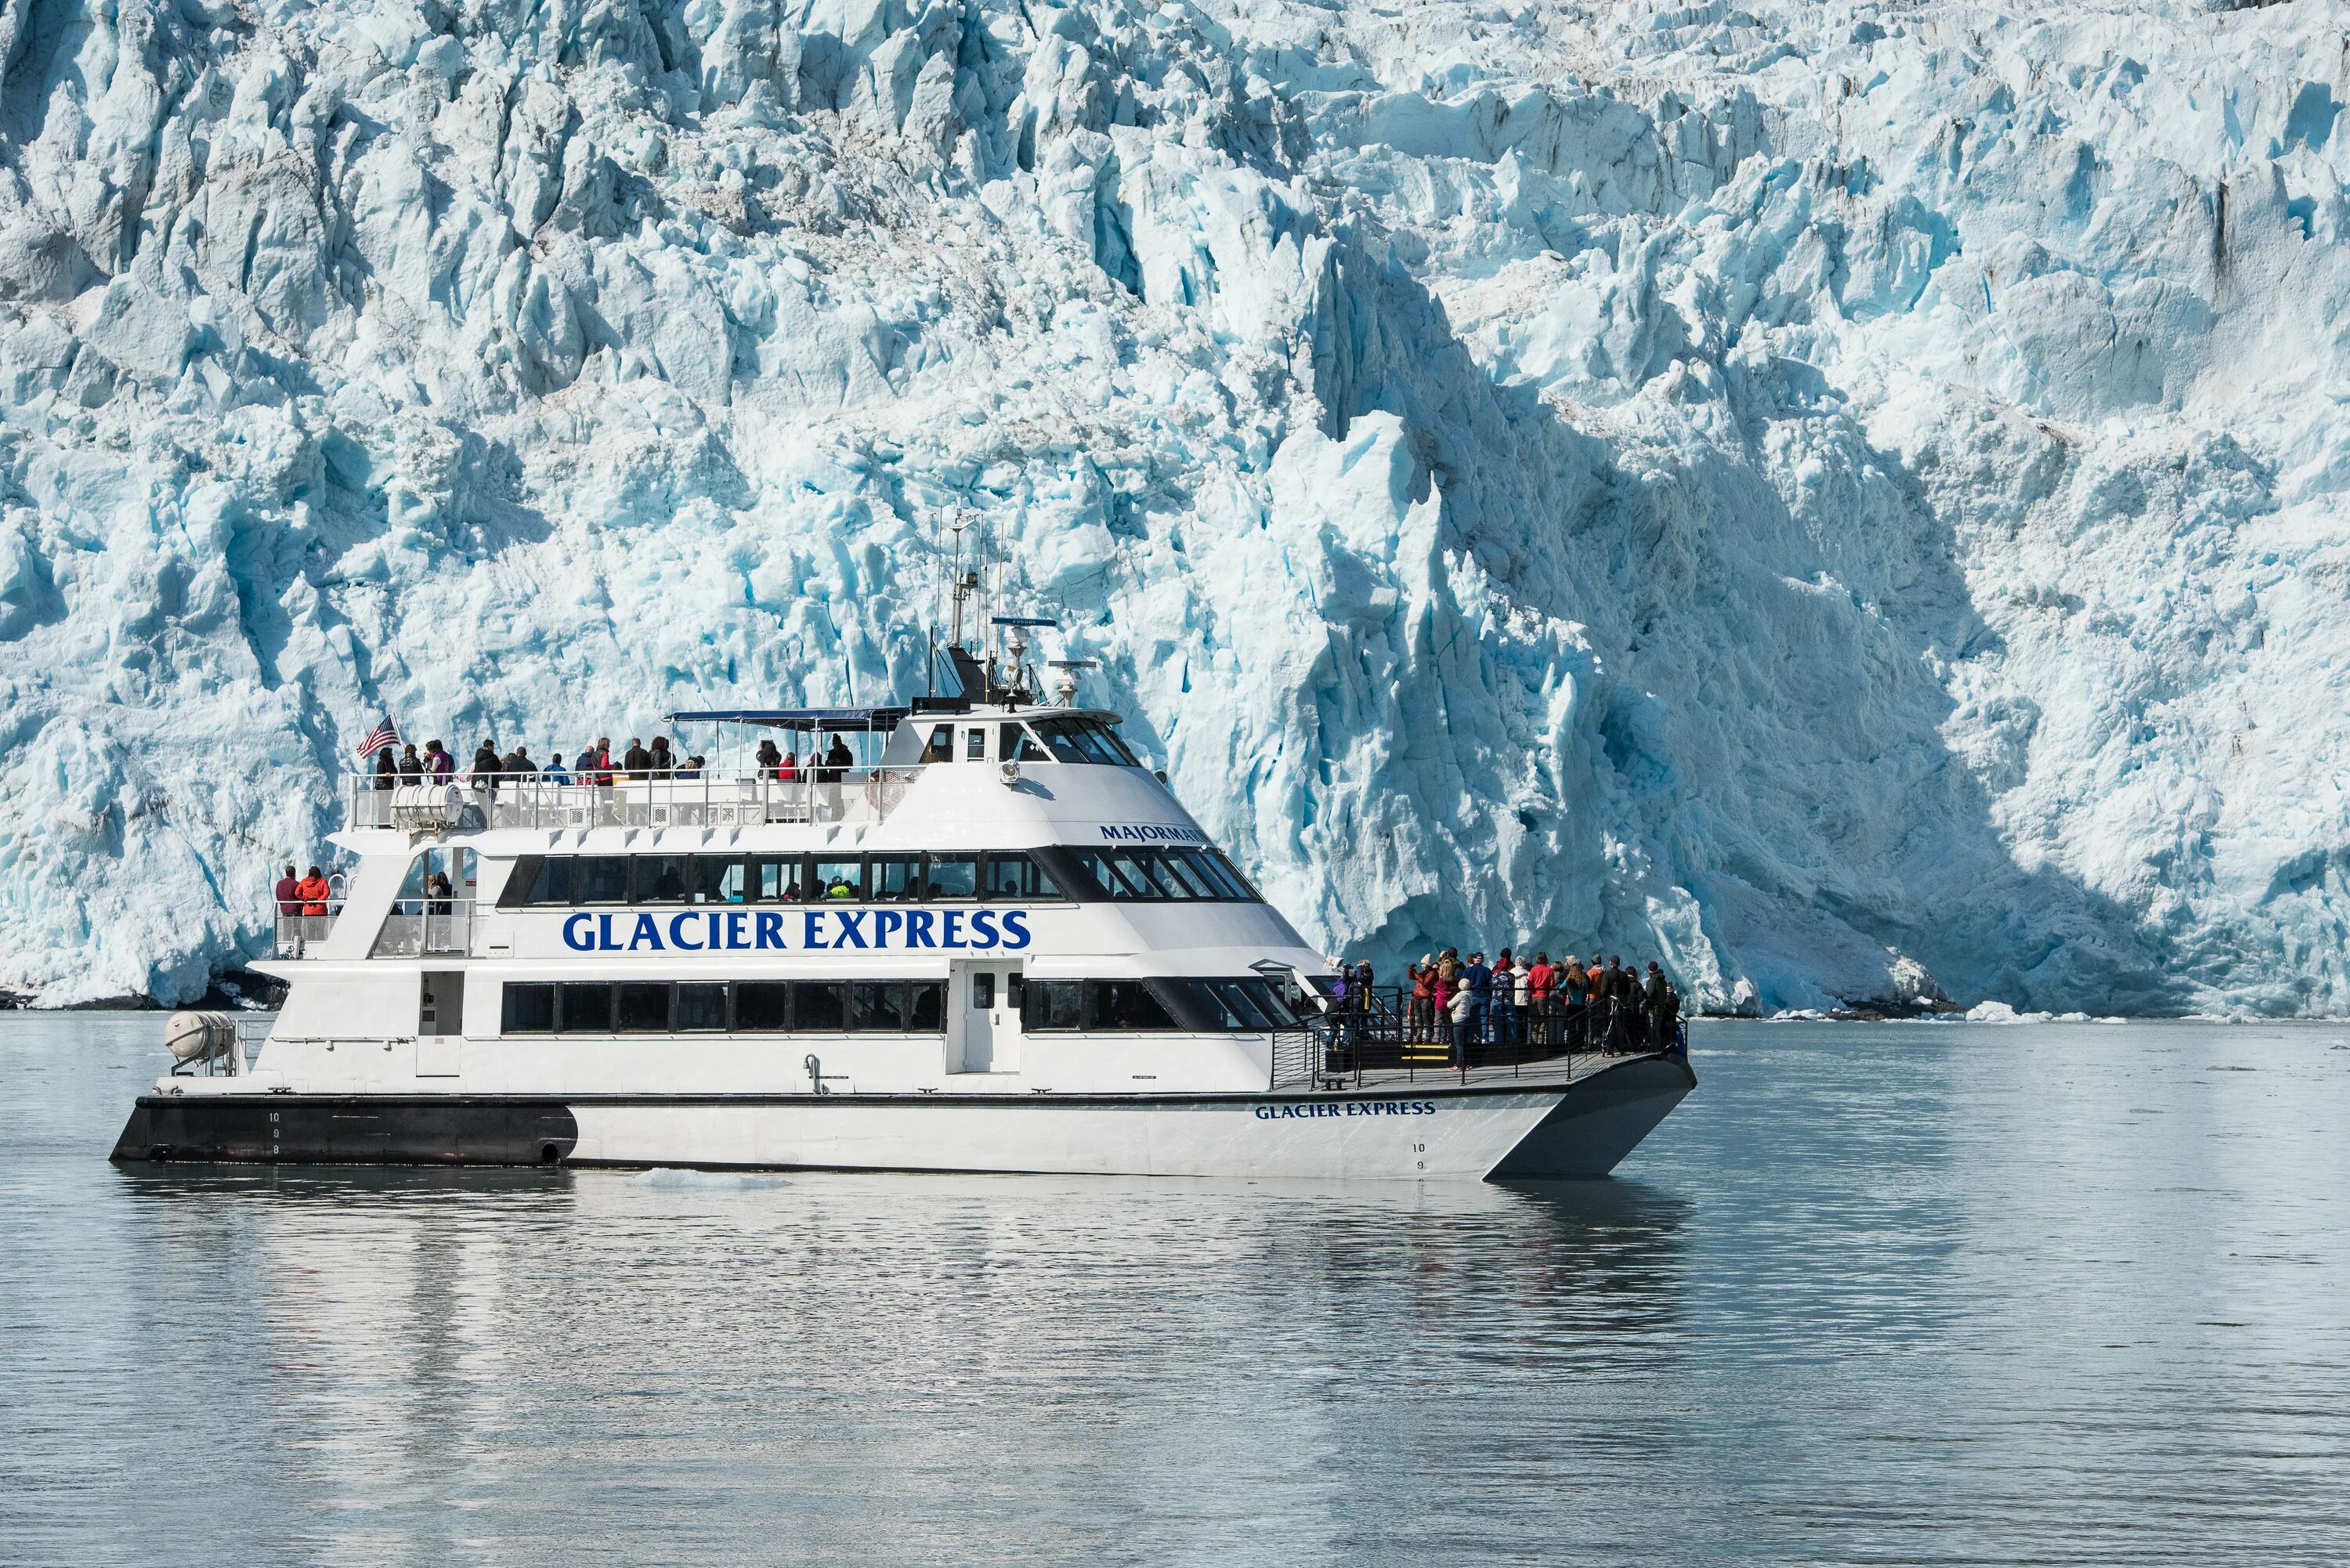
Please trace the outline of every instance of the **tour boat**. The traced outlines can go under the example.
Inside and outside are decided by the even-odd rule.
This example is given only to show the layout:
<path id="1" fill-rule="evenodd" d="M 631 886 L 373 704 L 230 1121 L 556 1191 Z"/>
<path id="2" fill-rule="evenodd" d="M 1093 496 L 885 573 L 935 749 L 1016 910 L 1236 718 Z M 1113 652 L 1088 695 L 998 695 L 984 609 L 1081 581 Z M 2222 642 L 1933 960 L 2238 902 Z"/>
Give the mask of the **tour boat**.
<path id="1" fill-rule="evenodd" d="M 1440 1046 L 1378 1044 L 1328 1012 L 1332 967 L 1253 887 L 1120 737 L 1118 713 L 1076 704 L 1076 670 L 1063 661 L 1054 701 L 1039 697 L 1024 659 L 1029 618 L 1001 616 L 988 657 L 959 642 L 944 649 L 959 693 L 872 707 L 677 712 L 671 720 L 787 739 L 796 765 L 569 779 L 351 780 L 337 846 L 348 865 L 328 914 L 282 913 L 275 958 L 251 966 L 288 987 L 265 1033 L 224 1014 L 178 1014 L 168 1044 L 178 1062 L 135 1106 L 113 1154 L 117 1160 L 816 1168 L 1308 1179 L 1563 1179 L 1607 1175 L 1694 1085 L 1685 1047 L 1614 1054 L 1524 1042 L 1463 1066 Z"/>

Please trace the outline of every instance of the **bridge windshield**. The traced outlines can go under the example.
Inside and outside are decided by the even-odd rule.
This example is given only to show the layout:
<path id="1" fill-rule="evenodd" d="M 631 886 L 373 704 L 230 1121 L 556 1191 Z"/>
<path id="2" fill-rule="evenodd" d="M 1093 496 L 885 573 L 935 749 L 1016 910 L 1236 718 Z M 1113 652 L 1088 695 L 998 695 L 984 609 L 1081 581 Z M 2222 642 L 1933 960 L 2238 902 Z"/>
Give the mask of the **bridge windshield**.
<path id="1" fill-rule="evenodd" d="M 1122 766 L 1139 766 L 1137 759 L 1108 726 L 1092 719 L 1071 717 L 1036 720 L 1031 726 L 1055 760 L 1066 763 L 1084 763 Z"/>

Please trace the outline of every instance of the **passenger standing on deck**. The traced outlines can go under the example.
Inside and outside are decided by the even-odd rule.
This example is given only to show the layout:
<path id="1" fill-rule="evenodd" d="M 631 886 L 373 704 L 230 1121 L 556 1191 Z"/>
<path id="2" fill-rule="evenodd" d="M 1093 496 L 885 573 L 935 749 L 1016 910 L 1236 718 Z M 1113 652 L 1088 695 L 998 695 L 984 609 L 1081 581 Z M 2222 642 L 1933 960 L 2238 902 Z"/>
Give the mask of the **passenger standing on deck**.
<path id="1" fill-rule="evenodd" d="M 1439 959 L 1431 985 L 1432 1009 L 1431 1018 L 1437 1031 L 1433 1037 L 1450 1045 L 1456 1043 L 1451 1020 L 1452 1004 L 1461 989 L 1458 964 L 1451 950 L 1447 950 Z"/>
<path id="2" fill-rule="evenodd" d="M 390 792 L 395 788 L 397 782 L 398 765 L 390 748 L 388 746 L 378 752 L 373 788 L 379 792 Z M 388 819 L 378 826 L 388 825 Z"/>
<path id="3" fill-rule="evenodd" d="M 755 758 L 759 777 L 772 779 L 781 776 L 779 771 L 782 765 L 782 758 L 772 738 L 760 741 Z"/>
<path id="4" fill-rule="evenodd" d="M 1511 1043 L 1514 1020 L 1514 986 L 1511 977 L 1513 962 L 1512 950 L 1504 946 L 1500 951 L 1493 965 L 1490 987 L 1490 1033 L 1486 1038 L 1489 1043 L 1505 1046 Z"/>
<path id="5" fill-rule="evenodd" d="M 841 783 L 845 771 L 853 766 L 854 758 L 841 735 L 836 732 L 823 758 L 824 766 L 818 771 L 817 781 L 824 786 L 827 815 L 832 820 L 838 820 L 841 815 Z"/>
<path id="6" fill-rule="evenodd" d="M 668 739 L 665 735 L 658 735 L 653 739 L 648 758 L 648 767 L 651 777 L 664 779 L 674 776 L 677 764 Z"/>
<path id="7" fill-rule="evenodd" d="M 501 770 L 500 756 L 492 739 L 484 739 L 471 760 L 473 788 L 494 793 L 498 787 Z"/>
<path id="8" fill-rule="evenodd" d="M 1482 951 L 1472 951 L 1461 974 L 1462 988 L 1470 998 L 1468 1020 L 1469 1029 L 1464 1044 L 1463 1065 L 1471 1064 L 1469 1054 L 1485 1042 L 1491 1019 L 1492 971 L 1484 963 Z"/>
<path id="9" fill-rule="evenodd" d="M 1515 1022 L 1514 1045 L 1523 1047 L 1532 1036 L 1534 1027 L 1531 987 L 1531 968 L 1522 950 L 1515 955 L 1510 972 L 1513 994 L 1513 1015 Z"/>
<path id="10" fill-rule="evenodd" d="M 296 887 L 295 895 L 301 900 L 301 911 L 304 916 L 321 917 L 328 913 L 328 900 L 331 897 L 331 885 L 317 865 L 311 865 Z"/>
<path id="11" fill-rule="evenodd" d="M 651 753 L 646 750 L 640 738 L 631 738 L 622 758 L 621 768 L 627 776 L 632 779 L 641 779 L 648 775 L 652 763 Z"/>
<path id="12" fill-rule="evenodd" d="M 499 760 L 499 771 L 512 780 L 524 781 L 534 779 L 537 776 L 538 771 L 532 760 L 528 758 L 525 746 L 518 742 L 516 746 Z"/>
<path id="13" fill-rule="evenodd" d="M 1534 1044 L 1546 1047 L 1555 1034 L 1554 1023 L 1555 993 L 1557 982 L 1557 972 L 1551 964 L 1546 951 L 1539 951 L 1527 972 L 1527 989 Z"/>
<path id="14" fill-rule="evenodd" d="M 1562 1004 L 1559 1039 L 1570 1050 L 1580 1047 L 1587 999 L 1587 979 L 1580 960 L 1569 952 L 1565 961 L 1557 982 Z"/>
<path id="15" fill-rule="evenodd" d="M 1422 960 L 1409 970 L 1411 987 L 1411 1041 L 1425 1044 L 1433 1038 L 1434 991 L 1436 981 L 1435 967 L 1430 955 L 1423 955 Z"/>
<path id="16" fill-rule="evenodd" d="M 567 784 L 570 782 L 570 775 L 565 765 L 563 754 L 558 752 L 554 753 L 550 762 L 540 773 L 541 779 L 548 784 L 559 786 Z"/>
<path id="17" fill-rule="evenodd" d="M 423 763 L 432 782 L 436 784 L 447 784 L 455 773 L 454 757 L 445 750 L 441 741 L 434 739 L 428 742 Z"/>
<path id="18" fill-rule="evenodd" d="M 1657 963 L 1651 961 L 1647 989 L 1647 998 L 1651 1025 L 1650 1038 L 1652 1050 L 1671 1050 L 1677 1044 L 1679 997 Z"/>
<path id="19" fill-rule="evenodd" d="M 1475 1028 L 1473 994 L 1464 983 L 1452 996 L 1446 1012 L 1451 1064 L 1457 1068 L 1465 1070 L 1471 1062 L 1471 1041 Z"/>
<path id="20" fill-rule="evenodd" d="M 398 763 L 398 772 L 403 783 L 417 783 L 421 781 L 425 769 L 413 743 L 403 744 L 401 755 Z"/>
<path id="21" fill-rule="evenodd" d="M 282 917 L 296 915 L 300 912 L 299 878 L 293 864 L 289 863 L 285 866 L 284 874 L 276 884 L 275 892 L 278 914 Z"/>

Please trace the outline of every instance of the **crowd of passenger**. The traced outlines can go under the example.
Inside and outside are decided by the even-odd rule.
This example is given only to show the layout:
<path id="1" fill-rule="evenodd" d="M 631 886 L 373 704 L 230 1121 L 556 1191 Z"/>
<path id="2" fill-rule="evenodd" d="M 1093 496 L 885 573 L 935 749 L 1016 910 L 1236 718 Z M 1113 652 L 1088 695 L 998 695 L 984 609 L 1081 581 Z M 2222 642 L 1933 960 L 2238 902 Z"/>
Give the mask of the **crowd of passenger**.
<path id="1" fill-rule="evenodd" d="M 526 745 L 519 743 L 502 753 L 494 739 L 484 739 L 473 754 L 470 767 L 461 772 L 456 759 L 438 739 L 426 742 L 421 753 L 413 742 L 378 751 L 372 787 L 387 793 L 405 784 L 463 782 L 494 792 L 504 784 L 536 783 L 609 787 L 622 780 L 699 779 L 710 766 L 702 754 L 680 755 L 667 736 L 656 734 L 648 744 L 634 736 L 616 753 L 609 737 L 599 737 L 575 751 L 570 761 L 558 750 L 544 764 L 532 758 Z M 804 780 L 823 784 L 838 783 L 843 772 L 856 765 L 853 755 L 841 735 L 834 734 L 828 748 L 819 754 L 812 742 L 805 763 L 795 750 L 779 749 L 773 740 L 761 741 L 754 760 L 757 776 L 788 783 Z"/>
<path id="2" fill-rule="evenodd" d="M 1403 985 L 1381 989 L 1368 962 L 1340 967 L 1334 1009 L 1340 1040 L 1390 1038 L 1402 1044 L 1443 1045 L 1458 1068 L 1560 1051 L 1637 1052 L 1667 1048 L 1676 1038 L 1681 1000 L 1657 961 L 1623 965 L 1619 956 L 1594 954 L 1587 963 L 1572 954 L 1555 963 L 1545 950 L 1528 956 L 1503 947 L 1490 963 L 1482 951 L 1471 951 L 1464 961 L 1457 949 L 1449 948 L 1408 966 Z"/>

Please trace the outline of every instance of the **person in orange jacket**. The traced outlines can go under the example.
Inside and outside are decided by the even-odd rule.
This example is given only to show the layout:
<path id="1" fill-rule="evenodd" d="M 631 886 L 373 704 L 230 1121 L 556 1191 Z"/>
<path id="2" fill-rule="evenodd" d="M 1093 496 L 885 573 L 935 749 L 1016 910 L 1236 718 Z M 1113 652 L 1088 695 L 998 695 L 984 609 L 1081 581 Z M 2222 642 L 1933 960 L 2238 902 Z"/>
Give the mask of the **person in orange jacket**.
<path id="1" fill-rule="evenodd" d="M 323 916 L 328 913 L 328 901 L 331 896 L 331 886 L 317 865 L 312 865 L 296 886 L 296 895 L 301 901 L 303 914 L 307 916 Z"/>

